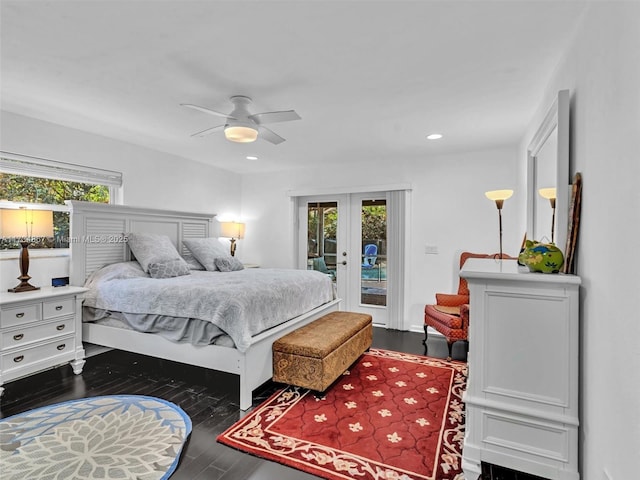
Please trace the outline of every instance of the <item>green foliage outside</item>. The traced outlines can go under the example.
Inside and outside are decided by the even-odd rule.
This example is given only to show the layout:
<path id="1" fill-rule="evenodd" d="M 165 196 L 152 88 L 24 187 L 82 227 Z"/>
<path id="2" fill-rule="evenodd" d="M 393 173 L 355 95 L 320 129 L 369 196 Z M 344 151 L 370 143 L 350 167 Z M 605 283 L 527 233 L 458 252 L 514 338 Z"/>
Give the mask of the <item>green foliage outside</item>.
<path id="1" fill-rule="evenodd" d="M 382 244 L 386 244 L 387 228 L 387 213 L 386 206 L 379 205 L 375 206 L 364 206 L 362 210 L 362 239 L 363 243 L 370 241 L 380 243 L 379 240 L 383 240 Z M 387 252 L 379 252 L 383 254 Z"/>
<path id="2" fill-rule="evenodd" d="M 379 205 L 377 206 L 363 206 L 362 211 L 362 239 L 374 241 L 382 239 L 386 239 L 386 206 Z M 337 208 L 331 208 L 324 211 L 324 228 L 325 238 L 330 238 L 335 239 L 337 234 Z"/>
<path id="3" fill-rule="evenodd" d="M 5 200 L 17 202 L 56 205 L 64 205 L 64 200 L 77 200 L 101 203 L 109 203 L 110 197 L 109 186 L 99 185 L 2 173 L 0 173 L 0 200 Z M 65 212 L 53 212 L 54 229 L 54 236 L 50 238 L 42 238 L 36 239 L 30 244 L 30 248 L 68 248 L 69 228 L 69 214 Z M 0 249 L 11 249 L 20 248 L 20 244 L 16 240 L 0 239 Z"/>
<path id="4" fill-rule="evenodd" d="M 363 243 L 376 243 L 380 249 L 379 253 L 383 254 L 387 232 L 386 223 L 386 205 L 371 205 L 362 207 L 362 239 Z M 318 227 L 319 214 L 323 214 L 323 223 L 324 227 L 323 238 L 336 240 L 338 215 L 337 208 L 332 207 L 309 208 L 308 223 L 308 229 L 310 237 L 314 237 Z M 310 244 L 317 245 L 317 239 L 310 238 Z"/>

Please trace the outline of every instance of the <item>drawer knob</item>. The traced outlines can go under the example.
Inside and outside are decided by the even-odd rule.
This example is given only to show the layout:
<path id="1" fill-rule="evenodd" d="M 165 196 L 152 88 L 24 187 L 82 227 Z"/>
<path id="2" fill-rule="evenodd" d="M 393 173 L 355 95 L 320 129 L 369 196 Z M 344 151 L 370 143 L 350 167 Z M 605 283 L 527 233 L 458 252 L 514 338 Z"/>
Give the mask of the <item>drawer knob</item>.
<path id="1" fill-rule="evenodd" d="M 25 334 L 17 334 L 13 336 L 13 338 L 15 341 L 19 341 L 23 339 L 24 335 Z"/>
<path id="2" fill-rule="evenodd" d="M 62 325 L 59 325 L 55 328 L 59 331 L 60 331 L 64 330 L 65 326 L 65 324 L 60 324 Z"/>
<path id="3" fill-rule="evenodd" d="M 57 346 L 57 350 L 61 351 L 64 350 L 65 346 L 66 348 L 66 344 L 62 344 Z"/>
<path id="4" fill-rule="evenodd" d="M 17 363 L 21 362 L 24 358 L 23 354 L 22 356 L 21 354 L 20 356 L 14 357 L 13 361 L 16 363 Z"/>
<path id="5" fill-rule="evenodd" d="M 23 318 L 25 314 L 23 313 L 25 312 L 21 312 L 16 314 L 16 318 Z"/>
<path id="6" fill-rule="evenodd" d="M 59 305 L 54 308 L 56 309 L 54 310 L 59 311 L 63 309 L 63 306 L 61 305 Z"/>

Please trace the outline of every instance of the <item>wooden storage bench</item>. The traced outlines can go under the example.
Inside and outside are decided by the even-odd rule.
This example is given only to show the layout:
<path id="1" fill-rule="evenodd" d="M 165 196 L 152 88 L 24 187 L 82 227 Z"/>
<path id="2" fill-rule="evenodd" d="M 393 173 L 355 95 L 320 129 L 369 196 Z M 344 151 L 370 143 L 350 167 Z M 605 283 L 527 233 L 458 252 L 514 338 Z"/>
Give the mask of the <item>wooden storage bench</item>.
<path id="1" fill-rule="evenodd" d="M 323 392 L 341 375 L 372 345 L 372 315 L 337 311 L 328 314 L 290 333 L 275 341 L 272 346 L 273 362 L 273 380 L 279 382 Z"/>

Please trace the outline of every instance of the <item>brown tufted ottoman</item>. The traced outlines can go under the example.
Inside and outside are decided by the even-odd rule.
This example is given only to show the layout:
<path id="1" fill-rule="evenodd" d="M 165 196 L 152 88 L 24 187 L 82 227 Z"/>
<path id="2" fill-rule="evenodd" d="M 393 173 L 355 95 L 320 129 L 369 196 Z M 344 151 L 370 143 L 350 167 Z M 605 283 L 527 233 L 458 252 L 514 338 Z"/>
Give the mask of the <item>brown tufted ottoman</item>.
<path id="1" fill-rule="evenodd" d="M 273 360 L 273 380 L 279 382 L 323 392 L 341 375 L 372 345 L 372 315 L 337 311 L 328 314 L 290 333 L 275 341 L 272 346 Z"/>

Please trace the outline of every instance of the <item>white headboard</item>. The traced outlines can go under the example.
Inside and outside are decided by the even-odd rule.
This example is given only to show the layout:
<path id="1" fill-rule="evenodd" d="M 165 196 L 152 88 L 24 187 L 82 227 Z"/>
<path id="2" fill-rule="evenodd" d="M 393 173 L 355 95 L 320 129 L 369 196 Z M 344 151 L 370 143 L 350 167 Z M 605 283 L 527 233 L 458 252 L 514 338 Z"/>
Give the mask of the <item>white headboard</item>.
<path id="1" fill-rule="evenodd" d="M 154 209 L 76 201 L 65 202 L 71 207 L 70 218 L 70 246 L 71 252 L 70 285 L 82 286 L 89 275 L 105 265 L 131 260 L 131 255 L 126 243 L 124 234 L 129 232 L 142 233 L 154 233 L 167 235 L 185 258 L 191 254 L 182 244 L 182 239 L 210 237 L 212 232 L 212 221 L 216 214 L 207 214 Z"/>

